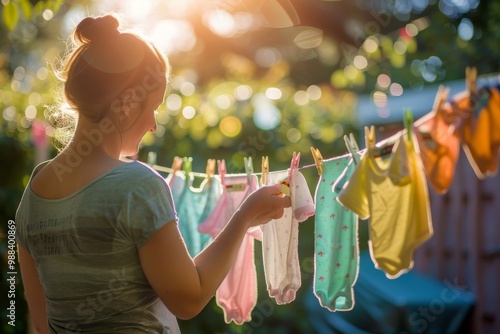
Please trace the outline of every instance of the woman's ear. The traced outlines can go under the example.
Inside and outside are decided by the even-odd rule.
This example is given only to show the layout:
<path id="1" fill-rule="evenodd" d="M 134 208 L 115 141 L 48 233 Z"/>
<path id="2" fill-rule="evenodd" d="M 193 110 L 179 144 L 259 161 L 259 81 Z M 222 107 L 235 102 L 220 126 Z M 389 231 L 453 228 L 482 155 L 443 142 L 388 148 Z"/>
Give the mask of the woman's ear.
<path id="1" fill-rule="evenodd" d="M 110 107 L 113 114 L 117 117 L 120 122 L 131 116 L 137 111 L 136 109 L 140 108 L 140 103 L 135 92 L 133 88 L 126 88 L 123 92 L 119 94 L 117 98 L 112 102 Z"/>
<path id="2" fill-rule="evenodd" d="M 122 112 L 124 117 L 129 117 L 132 113 L 137 107 L 138 105 L 137 101 L 135 101 L 135 93 L 133 88 L 127 88 L 120 94 L 120 98 L 122 107 Z"/>

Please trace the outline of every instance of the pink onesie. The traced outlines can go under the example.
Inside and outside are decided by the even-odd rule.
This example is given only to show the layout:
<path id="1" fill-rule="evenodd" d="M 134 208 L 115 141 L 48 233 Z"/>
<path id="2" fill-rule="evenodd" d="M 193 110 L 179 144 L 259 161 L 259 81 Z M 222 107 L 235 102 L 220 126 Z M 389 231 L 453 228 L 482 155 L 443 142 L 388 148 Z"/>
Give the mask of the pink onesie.
<path id="1" fill-rule="evenodd" d="M 291 173 L 290 184 L 290 193 L 292 204 L 292 208 L 286 208 L 282 217 L 278 219 L 261 226 L 263 232 L 262 241 L 262 247 L 264 268 L 267 287 L 270 297 L 274 297 L 277 304 L 286 304 L 291 302 L 295 299 L 296 291 L 301 287 L 301 277 L 298 254 L 298 223 L 304 221 L 309 217 L 314 215 L 315 209 L 312 197 L 306 182 L 302 174 L 295 168 L 289 175 L 289 171 L 272 172 L 268 174 L 268 185 L 277 184 L 284 179 L 288 179 Z"/>
<path id="2" fill-rule="evenodd" d="M 228 324 L 232 321 L 239 325 L 251 321 L 251 313 L 257 302 L 257 280 L 254 259 L 254 238 L 260 240 L 262 236 L 259 228 L 253 228 L 248 230 L 243 240 L 234 263 L 224 280 L 216 292 L 216 303 L 223 309 L 225 321 Z M 218 162 L 218 168 L 221 179 L 223 191 L 219 201 L 209 217 L 201 224 L 197 227 L 200 233 L 208 233 L 214 238 L 220 233 L 236 210 L 246 197 L 258 187 L 258 181 L 256 175 L 245 176 L 226 176 L 225 162 L 223 160 Z"/>

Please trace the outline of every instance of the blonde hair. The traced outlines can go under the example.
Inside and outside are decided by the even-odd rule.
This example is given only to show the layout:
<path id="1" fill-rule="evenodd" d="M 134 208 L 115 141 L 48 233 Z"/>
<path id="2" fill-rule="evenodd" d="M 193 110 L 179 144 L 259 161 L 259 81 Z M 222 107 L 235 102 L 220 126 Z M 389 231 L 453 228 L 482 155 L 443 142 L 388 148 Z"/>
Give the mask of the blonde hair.
<path id="1" fill-rule="evenodd" d="M 78 115 L 82 115 L 92 121 L 99 122 L 111 108 L 113 103 L 125 89 L 140 85 L 144 82 L 144 78 L 152 71 L 160 72 L 166 82 L 170 74 L 170 66 L 166 57 L 162 55 L 155 46 L 137 33 L 130 31 L 120 32 L 120 20 L 114 15 L 108 14 L 100 17 L 88 17 L 84 19 L 76 26 L 71 37 L 72 47 L 63 62 L 63 66 L 56 74 L 61 83 L 60 101 L 51 113 L 49 118 L 56 128 L 56 139 L 64 146 L 70 141 L 73 135 L 77 118 L 63 111 L 64 103 Z"/>

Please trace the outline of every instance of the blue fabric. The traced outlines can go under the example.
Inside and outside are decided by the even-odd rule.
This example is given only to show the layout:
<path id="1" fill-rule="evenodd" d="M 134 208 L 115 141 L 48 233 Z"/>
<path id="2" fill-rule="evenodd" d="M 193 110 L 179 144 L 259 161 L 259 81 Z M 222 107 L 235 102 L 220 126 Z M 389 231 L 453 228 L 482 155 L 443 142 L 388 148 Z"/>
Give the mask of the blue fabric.
<path id="1" fill-rule="evenodd" d="M 309 313 L 313 327 L 320 333 L 347 333 L 351 334 L 362 333 L 396 333 L 400 334 L 411 333 L 460 333 L 464 332 L 468 324 L 470 312 L 475 302 L 475 296 L 470 292 L 465 290 L 454 282 L 440 281 L 421 275 L 413 270 L 395 279 L 387 279 L 383 271 L 375 268 L 367 251 L 361 253 L 360 260 L 360 270 L 357 282 L 354 289 L 356 303 L 353 310 L 348 312 L 331 312 L 320 306 L 311 289 L 306 298 L 306 306 Z"/>
<path id="2" fill-rule="evenodd" d="M 170 183 L 173 198 L 176 208 L 177 214 L 179 221 L 178 223 L 181 234 L 186 244 L 189 254 L 194 257 L 206 247 L 211 240 L 210 234 L 201 234 L 198 230 L 198 225 L 207 219 L 213 210 L 218 202 L 222 193 L 222 187 L 218 178 L 212 177 L 209 185 L 204 180 L 199 189 L 192 188 L 192 178 L 185 179 L 184 174 L 174 176 Z"/>

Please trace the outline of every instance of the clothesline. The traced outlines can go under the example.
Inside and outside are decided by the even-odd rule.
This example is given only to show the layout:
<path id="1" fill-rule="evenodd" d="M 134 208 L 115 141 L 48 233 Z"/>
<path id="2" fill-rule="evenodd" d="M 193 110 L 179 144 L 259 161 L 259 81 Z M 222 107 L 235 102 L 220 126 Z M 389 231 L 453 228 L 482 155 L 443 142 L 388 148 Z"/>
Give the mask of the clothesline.
<path id="1" fill-rule="evenodd" d="M 481 89 L 496 87 L 500 84 L 500 75 L 497 73 L 485 74 L 478 76 L 476 71 L 466 79 L 467 89 L 471 95 L 472 92 L 477 92 Z M 149 151 L 147 164 L 157 171 L 165 173 L 170 173 L 179 172 L 202 178 L 208 177 L 207 173 L 189 171 L 187 172 L 181 169 L 175 170 L 172 168 L 161 166 L 156 164 L 156 153 Z M 442 87 L 441 86 L 437 93 L 432 110 L 432 111 L 416 120 L 411 123 L 416 127 L 417 127 L 426 122 L 439 107 L 439 103 L 446 101 L 448 99 L 447 92 L 443 99 Z M 388 153 L 392 148 L 391 144 L 395 144 L 396 140 L 407 133 L 407 129 L 404 128 L 393 135 L 380 141 L 375 144 L 375 147 L 380 148 L 387 148 L 386 152 L 382 152 L 381 155 Z M 310 164 L 298 167 L 299 170 L 310 169 L 308 168 L 318 167 L 318 162 L 315 161 L 315 164 Z M 237 173 L 231 175 L 240 176 L 252 174 L 261 177 L 262 173 L 252 173 Z M 321 162 L 325 162 L 345 156 L 343 155 L 320 160 Z M 363 149 L 358 152 L 363 154 L 367 149 Z M 346 153 L 348 156 L 350 153 Z"/>

